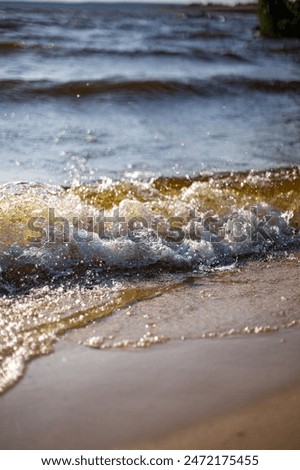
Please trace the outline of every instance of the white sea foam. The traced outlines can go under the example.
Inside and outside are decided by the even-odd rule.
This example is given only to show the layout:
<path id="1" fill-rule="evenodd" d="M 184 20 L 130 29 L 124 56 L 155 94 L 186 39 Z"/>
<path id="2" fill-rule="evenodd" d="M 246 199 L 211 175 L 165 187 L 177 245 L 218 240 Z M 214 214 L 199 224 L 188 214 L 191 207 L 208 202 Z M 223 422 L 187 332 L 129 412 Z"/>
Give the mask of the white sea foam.
<path id="1" fill-rule="evenodd" d="M 6 185 L 0 190 L 1 206 L 1 223 L 2 241 L 0 261 L 3 286 L 11 284 L 20 287 L 29 284 L 43 282 L 45 278 L 69 275 L 78 275 L 90 268 L 100 271 L 141 269 L 156 266 L 168 270 L 201 270 L 230 264 L 238 257 L 264 254 L 273 250 L 285 250 L 299 243 L 299 236 L 290 225 L 291 211 L 282 211 L 262 202 L 246 209 L 235 207 L 221 215 L 207 211 L 194 211 L 193 216 L 185 217 L 187 199 L 191 203 L 198 195 L 197 184 L 183 191 L 180 197 L 173 197 L 172 208 L 176 217 L 167 217 L 152 211 L 149 204 L 125 197 L 120 203 L 105 212 L 92 205 L 83 203 L 78 195 L 58 187 L 22 183 Z"/>

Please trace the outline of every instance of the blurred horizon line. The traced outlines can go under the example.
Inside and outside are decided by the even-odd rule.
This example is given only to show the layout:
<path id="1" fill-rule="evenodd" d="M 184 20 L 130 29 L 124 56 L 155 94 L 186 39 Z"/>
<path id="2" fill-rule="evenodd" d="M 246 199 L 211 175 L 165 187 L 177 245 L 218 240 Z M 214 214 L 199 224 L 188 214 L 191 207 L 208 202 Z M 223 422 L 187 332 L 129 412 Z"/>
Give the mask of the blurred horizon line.
<path id="1" fill-rule="evenodd" d="M 192 5 L 209 6 L 227 6 L 250 5 L 257 4 L 259 0 L 122 0 L 63 0 L 0 0 L 0 5 L 8 6 L 12 4 L 18 4 L 22 3 L 31 4 L 39 3 L 48 4 L 150 4 L 173 5 L 187 5 L 194 6 Z"/>

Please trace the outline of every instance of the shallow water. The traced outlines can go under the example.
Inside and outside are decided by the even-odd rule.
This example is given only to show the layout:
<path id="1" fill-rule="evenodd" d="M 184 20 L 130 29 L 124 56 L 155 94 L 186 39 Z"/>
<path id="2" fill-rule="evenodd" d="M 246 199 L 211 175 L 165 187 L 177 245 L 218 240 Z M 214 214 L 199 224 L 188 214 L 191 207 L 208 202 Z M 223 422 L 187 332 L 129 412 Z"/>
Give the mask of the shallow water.
<path id="1" fill-rule="evenodd" d="M 279 255 L 287 258 L 299 250 L 300 197 L 299 84 L 299 40 L 264 40 L 256 34 L 257 19 L 255 13 L 219 12 L 208 13 L 197 7 L 129 5 L 28 5 L 9 6 L 2 4 L 0 14 L 1 169 L 0 176 L 0 294 L 0 392 L 12 385 L 24 372 L 27 361 L 36 356 L 51 352 L 59 336 L 64 334 L 95 347 L 143 347 L 180 337 L 179 328 L 188 337 L 219 334 L 270 331 L 300 320 L 292 315 L 274 320 L 263 310 L 261 319 L 255 312 L 220 315 L 215 309 L 218 296 L 226 295 L 223 279 L 233 286 L 234 278 L 225 276 L 246 260 L 257 259 L 255 269 L 259 270 L 265 260 Z M 183 309 L 188 297 L 185 290 L 173 295 L 173 289 L 193 285 L 204 278 L 217 288 L 211 291 L 210 314 L 198 323 Z M 142 301 L 160 294 L 165 318 L 156 330 L 157 319 L 148 320 L 148 335 L 142 317 L 126 315 L 124 319 L 112 315 L 112 334 L 99 321 L 122 307 L 145 308 Z M 177 304 L 185 313 L 178 323 L 170 320 Z M 191 304 L 194 310 L 203 297 L 191 289 Z M 169 310 L 163 302 L 163 298 L 170 299 Z M 298 265 L 296 260 L 292 267 L 297 273 Z"/>
<path id="2" fill-rule="evenodd" d="M 2 186 L 0 194 L 1 224 L 1 293 L 0 306 L 1 340 L 0 358 L 2 363 L 0 386 L 1 391 L 13 384 L 23 373 L 26 362 L 34 356 L 51 352 L 58 336 L 77 328 L 81 328 L 112 313 L 117 309 L 169 291 L 186 283 L 191 279 L 231 269 L 243 260 L 256 257 L 263 259 L 283 252 L 288 253 L 299 249 L 300 175 L 298 166 L 270 171 L 203 175 L 193 178 L 155 178 L 148 181 L 126 180 L 110 181 L 106 179 L 96 184 L 76 184 L 69 189 L 38 183 L 11 183 Z M 121 340 L 108 344 L 143 347 L 163 342 L 172 336 L 174 326 L 170 323 L 169 335 L 147 334 L 135 340 L 126 340 L 127 330 L 119 323 L 117 330 L 121 332 Z M 211 319 L 204 322 L 204 332 L 196 326 L 197 335 L 212 332 L 219 317 L 211 312 Z M 228 331 L 244 332 L 234 315 L 229 318 L 227 311 L 225 323 Z M 252 313 L 250 324 L 253 331 L 265 331 Z M 92 335 L 87 344 L 103 346 L 102 341 Z M 182 308 L 180 300 L 170 302 L 171 309 Z M 140 325 L 137 321 L 133 327 L 138 335 Z M 249 315 L 242 320 L 249 328 Z M 190 320 L 186 314 L 186 326 L 189 332 Z M 278 324 L 284 326 L 287 322 L 286 318 Z"/>

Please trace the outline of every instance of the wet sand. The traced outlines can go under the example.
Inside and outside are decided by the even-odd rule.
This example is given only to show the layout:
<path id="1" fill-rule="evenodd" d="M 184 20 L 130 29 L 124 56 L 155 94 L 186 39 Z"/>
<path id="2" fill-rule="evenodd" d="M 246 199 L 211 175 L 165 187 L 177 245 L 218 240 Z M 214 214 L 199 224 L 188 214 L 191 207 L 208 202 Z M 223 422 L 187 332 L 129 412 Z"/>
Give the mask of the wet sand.
<path id="1" fill-rule="evenodd" d="M 300 389 L 300 331 L 296 329 L 278 333 L 251 337 L 175 342 L 140 351 L 98 351 L 61 342 L 57 353 L 32 362 L 24 379 L 0 399 L 0 443 L 2 449 L 106 449 L 129 448 L 225 448 L 298 448 L 299 443 Z"/>
<path id="2" fill-rule="evenodd" d="M 293 255 L 288 259 L 274 260 L 267 263 L 253 262 L 231 273 L 220 274 L 219 279 L 211 277 L 200 282 L 133 305 L 128 316 L 128 309 L 124 309 L 85 329 L 67 334 L 57 343 L 55 353 L 32 361 L 23 379 L 15 386 L 0 397 L 0 449 L 115 449 L 119 448 L 212 449 L 300 449 L 300 393 L 299 255 Z M 111 347 L 99 350 L 79 345 L 78 340 L 86 340 L 95 330 L 110 333 L 134 340 L 140 337 L 151 320 L 150 313 L 156 317 L 157 328 L 168 330 L 172 338 L 169 342 L 148 348 Z M 239 334 L 248 325 L 264 325 L 269 333 L 249 334 Z M 237 323 L 239 316 L 244 319 L 235 334 L 221 337 L 230 325 Z M 170 312 L 175 304 L 179 313 L 171 323 Z M 218 334 L 213 338 L 200 338 L 211 329 Z M 186 340 L 180 340 L 179 334 L 185 325 Z M 213 325 L 209 321 L 209 316 L 215 314 Z M 140 319 L 133 312 L 140 312 Z"/>
<path id="3" fill-rule="evenodd" d="M 242 334 L 249 335 L 276 332 L 283 328 L 300 326 L 300 290 L 299 285 L 300 253 L 295 252 L 286 257 L 271 258 L 239 264 L 234 268 L 188 278 L 187 282 L 151 299 L 142 300 L 119 310 L 98 322 L 92 322 L 84 329 L 69 330 L 64 338 L 69 341 L 77 343 L 79 342 L 103 349 L 114 347 L 122 348 L 146 346 L 156 342 L 223 337 Z"/>
<path id="4" fill-rule="evenodd" d="M 259 449 L 274 450 L 280 449 L 291 450 L 300 449 L 300 386 L 298 385 L 288 390 L 257 401 L 243 408 L 210 420 L 204 423 L 190 427 L 159 440 L 141 443 L 141 448 L 150 449 L 243 449 L 255 450 Z"/>

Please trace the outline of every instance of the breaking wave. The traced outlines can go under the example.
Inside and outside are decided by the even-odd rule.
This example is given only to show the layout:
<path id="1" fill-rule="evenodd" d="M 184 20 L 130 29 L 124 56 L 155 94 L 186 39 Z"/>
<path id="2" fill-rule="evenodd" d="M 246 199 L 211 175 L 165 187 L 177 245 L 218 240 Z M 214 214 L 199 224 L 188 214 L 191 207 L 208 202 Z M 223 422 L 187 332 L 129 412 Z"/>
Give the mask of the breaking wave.
<path id="1" fill-rule="evenodd" d="M 107 179 L 91 185 L 75 185 L 69 188 L 33 183 L 14 183 L 3 185 L 0 190 L 1 247 L 0 258 L 2 292 L 7 293 L 63 278 L 83 278 L 87 270 L 94 270 L 99 276 L 108 271 L 144 270 L 158 267 L 163 270 L 199 271 L 217 266 L 226 266 L 241 257 L 266 254 L 273 250 L 285 250 L 299 245 L 300 199 L 300 171 L 298 167 L 259 172 L 200 175 L 194 178 L 155 178 L 149 181 L 125 180 L 112 181 Z"/>

